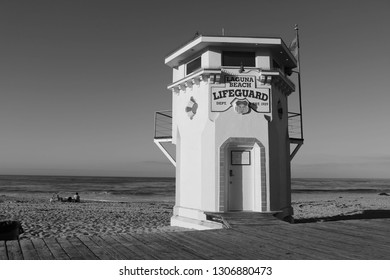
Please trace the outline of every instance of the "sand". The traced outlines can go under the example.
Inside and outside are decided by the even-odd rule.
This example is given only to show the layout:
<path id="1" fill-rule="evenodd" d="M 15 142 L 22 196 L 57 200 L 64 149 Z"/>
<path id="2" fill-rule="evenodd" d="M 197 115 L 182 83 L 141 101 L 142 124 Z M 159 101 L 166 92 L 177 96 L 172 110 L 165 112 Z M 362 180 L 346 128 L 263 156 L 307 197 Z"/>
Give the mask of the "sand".
<path id="1" fill-rule="evenodd" d="M 304 220 L 312 221 L 348 219 L 357 218 L 374 218 L 385 217 L 390 218 L 390 194 L 384 195 L 380 195 L 379 193 L 339 192 L 315 192 L 311 193 L 292 193 L 292 205 L 294 209 L 294 219 L 299 222 L 299 220 Z"/>
<path id="2" fill-rule="evenodd" d="M 187 229 L 169 226 L 174 201 L 164 201 L 116 202 L 84 201 L 80 203 L 62 202 L 50 202 L 48 197 L 12 195 L 8 194 L 0 194 L 0 220 L 16 220 L 20 221 L 25 232 L 20 237 L 20 239 L 50 237 L 71 237 L 85 235 L 99 235 L 125 233 L 145 233 L 167 231 L 182 231 Z M 292 193 L 292 205 L 294 209 L 294 219 L 298 222 L 309 222 L 326 221 L 327 219 L 372 218 L 376 210 L 390 218 L 390 196 L 382 195 L 375 193 L 358 193 L 317 192 L 313 193 Z"/>
<path id="3" fill-rule="evenodd" d="M 114 202 L 82 201 L 81 203 L 63 202 L 50 202 L 48 198 L 25 197 L 0 194 L 0 220 L 17 220 L 21 222 L 24 232 L 20 237 L 22 239 L 28 238 L 57 237 L 71 237 L 83 235 L 97 235 L 127 233 L 141 233 L 165 231 L 180 231 L 185 229 L 169 226 L 170 220 L 172 213 L 173 203 L 163 202 Z"/>

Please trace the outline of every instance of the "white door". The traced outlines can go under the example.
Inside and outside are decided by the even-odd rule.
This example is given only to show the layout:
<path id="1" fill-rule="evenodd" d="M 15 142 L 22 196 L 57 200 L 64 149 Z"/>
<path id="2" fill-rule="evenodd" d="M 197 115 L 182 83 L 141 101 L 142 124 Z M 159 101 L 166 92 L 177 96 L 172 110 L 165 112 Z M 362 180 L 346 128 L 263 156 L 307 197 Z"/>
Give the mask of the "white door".
<path id="1" fill-rule="evenodd" d="M 248 149 L 231 149 L 229 153 L 230 153 L 230 162 L 228 174 L 229 181 L 228 198 L 228 211 L 252 211 L 254 202 L 254 178 L 253 167 L 252 150 Z"/>

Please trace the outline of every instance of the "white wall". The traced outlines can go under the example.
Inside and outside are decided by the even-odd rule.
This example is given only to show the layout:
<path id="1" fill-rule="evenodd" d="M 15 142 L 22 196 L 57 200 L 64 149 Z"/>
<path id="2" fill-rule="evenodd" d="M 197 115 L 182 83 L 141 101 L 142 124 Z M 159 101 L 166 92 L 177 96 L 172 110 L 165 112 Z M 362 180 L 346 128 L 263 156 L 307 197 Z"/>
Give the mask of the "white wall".
<path id="1" fill-rule="evenodd" d="M 254 163 L 257 170 L 261 165 L 263 159 L 266 163 L 265 172 L 266 177 L 263 183 L 257 176 L 255 183 L 255 211 L 263 210 L 261 205 L 262 201 L 261 195 L 266 196 L 268 210 L 277 210 L 290 207 L 290 167 L 287 119 L 279 120 L 277 113 L 277 100 L 282 100 L 287 117 L 287 97 L 273 85 L 270 93 L 270 103 L 271 112 L 266 114 L 253 111 L 245 115 L 240 115 L 231 108 L 224 112 L 211 112 L 210 103 L 211 87 L 220 85 L 203 80 L 189 87 L 182 88 L 178 91 L 172 93 L 173 115 L 173 141 L 176 145 L 177 150 L 176 155 L 176 200 L 175 211 L 176 215 L 198 219 L 204 219 L 203 211 L 219 212 L 221 186 L 220 147 L 228 138 L 235 137 L 257 139 L 262 145 L 264 159 L 256 158 Z M 215 68 L 220 67 L 221 55 L 220 51 L 207 50 L 202 56 L 202 68 Z M 270 66 L 270 60 L 268 56 L 259 54 L 256 58 L 256 66 L 268 70 Z M 195 116 L 191 119 L 185 110 L 192 96 L 198 106 Z M 184 77 L 184 64 L 174 71 L 174 81 Z M 253 69 L 248 75 L 260 76 L 259 71 Z M 230 73 L 242 75 L 237 69 L 229 69 Z M 261 187 L 266 187 L 266 195 L 261 192 Z M 262 87 L 271 88 L 270 84 Z M 256 143 L 255 149 L 260 149 Z M 261 87 L 258 82 L 257 87 Z"/>
<path id="2" fill-rule="evenodd" d="M 268 150 L 268 122 L 262 113 L 258 113 L 254 111 L 245 115 L 239 115 L 231 107 L 228 111 L 219 113 L 212 113 L 210 109 L 210 89 L 214 85 L 203 81 L 198 85 L 194 85 L 183 90 L 178 93 L 173 93 L 174 119 L 173 125 L 174 129 L 180 132 L 180 146 L 176 147 L 181 150 L 177 154 L 176 185 L 180 190 L 177 203 L 175 204 L 185 207 L 197 209 L 201 209 L 205 211 L 218 211 L 219 203 L 219 188 L 220 174 L 219 157 L 220 159 L 219 149 L 226 140 L 231 137 L 236 137 L 255 138 L 263 144 L 267 152 Z M 192 96 L 198 104 L 198 109 L 196 114 L 191 121 L 185 110 L 185 109 Z M 177 133 L 174 133 L 174 137 L 177 137 Z M 268 157 L 268 151 L 265 155 Z"/>

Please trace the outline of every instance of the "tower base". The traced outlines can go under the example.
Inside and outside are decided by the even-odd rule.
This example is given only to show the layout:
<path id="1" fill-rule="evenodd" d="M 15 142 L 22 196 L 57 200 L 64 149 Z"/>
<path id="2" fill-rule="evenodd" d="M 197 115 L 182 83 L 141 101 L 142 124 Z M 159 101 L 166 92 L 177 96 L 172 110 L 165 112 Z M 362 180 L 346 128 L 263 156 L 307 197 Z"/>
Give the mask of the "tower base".
<path id="1" fill-rule="evenodd" d="M 175 206 L 173 211 L 174 215 L 171 218 L 171 226 L 176 226 L 181 227 L 198 230 L 221 229 L 223 228 L 223 225 L 217 222 L 207 220 L 206 215 L 203 211 L 195 209 L 188 208 L 177 206 Z"/>

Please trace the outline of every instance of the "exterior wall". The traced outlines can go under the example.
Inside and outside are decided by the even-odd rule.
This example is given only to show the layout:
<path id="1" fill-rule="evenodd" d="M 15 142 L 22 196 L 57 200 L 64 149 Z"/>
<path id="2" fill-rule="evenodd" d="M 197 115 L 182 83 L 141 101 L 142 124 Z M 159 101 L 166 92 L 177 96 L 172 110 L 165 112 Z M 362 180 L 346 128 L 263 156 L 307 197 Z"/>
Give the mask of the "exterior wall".
<path id="1" fill-rule="evenodd" d="M 174 82 L 183 78 L 184 78 L 186 73 L 185 72 L 185 65 L 181 65 L 175 68 L 173 68 L 173 82 Z"/>
<path id="2" fill-rule="evenodd" d="M 215 130 L 216 140 L 215 147 L 220 147 L 230 138 L 244 139 L 242 143 L 236 140 L 237 145 L 245 145 L 245 139 L 254 144 L 252 139 L 256 140 L 261 144 L 264 151 L 262 160 L 268 162 L 268 122 L 262 113 L 251 112 L 251 113 L 244 115 L 237 114 L 231 107 L 228 111 L 222 113 L 218 113 L 218 116 L 215 121 L 216 131 Z M 224 193 L 229 183 L 223 181 L 227 179 L 227 174 L 220 168 L 227 168 L 227 162 L 219 162 L 221 163 L 217 165 L 216 176 L 220 181 L 216 186 L 220 195 L 219 199 L 225 199 L 226 197 Z M 223 160 L 227 161 L 226 156 L 220 155 L 222 151 L 217 149 L 216 153 L 216 157 L 221 158 L 221 161 Z M 255 182 L 255 190 L 261 190 L 261 182 Z M 264 177 L 263 184 L 266 184 L 265 188 L 269 188 L 269 179 L 265 178 Z M 223 203 L 217 203 L 220 207 L 219 211 L 224 211 Z M 265 177 L 269 173 L 265 170 Z M 257 170 L 260 174 L 259 166 Z M 261 165 L 259 161 L 257 165 Z"/>
<path id="3" fill-rule="evenodd" d="M 287 216 L 292 215 L 291 200 L 291 189 L 290 166 L 290 158 L 288 126 L 288 118 L 287 97 L 278 87 L 273 85 L 272 104 L 273 119 L 269 126 L 270 158 L 270 182 L 271 186 L 270 193 L 271 211 L 283 211 L 283 216 Z M 283 114 L 282 119 L 279 118 L 278 111 L 278 102 L 281 101 L 281 107 L 283 110 Z"/>
<path id="4" fill-rule="evenodd" d="M 195 54 L 189 58 L 182 64 L 177 67 L 173 68 L 173 82 L 175 82 L 186 77 L 186 63 L 200 56 L 201 58 L 201 62 L 202 68 L 207 69 L 215 69 L 220 67 L 221 65 L 221 51 L 219 50 L 208 50 L 200 54 Z"/>
<path id="5" fill-rule="evenodd" d="M 256 143 L 260 156 L 255 163 L 258 169 L 263 168 L 256 183 L 256 191 L 258 195 L 257 211 L 269 211 L 269 168 L 267 162 L 269 162 L 269 153 L 268 120 L 263 116 L 268 115 L 270 120 L 271 114 L 254 112 L 244 115 L 237 114 L 232 107 L 225 112 L 215 113 L 211 112 L 210 103 L 211 88 L 218 85 L 207 80 L 173 93 L 173 139 L 177 146 L 176 189 L 176 209 L 182 208 L 199 209 L 203 211 L 217 212 L 222 210 L 224 193 L 223 182 L 225 173 L 221 171 L 221 153 L 220 148 L 229 138 L 251 139 L 252 146 Z M 185 110 L 192 97 L 199 107 L 191 120 Z M 260 75 L 255 70 L 250 75 Z M 228 70 L 238 73 L 232 73 L 239 75 L 238 70 Z"/>
<path id="6" fill-rule="evenodd" d="M 225 212 L 227 207 L 226 192 L 228 185 L 228 175 L 227 150 L 234 145 L 252 147 L 255 154 L 254 161 L 254 211 L 283 211 L 282 216 L 291 215 L 290 172 L 287 97 L 274 83 L 260 86 L 258 81 L 256 86 L 270 89 L 270 113 L 259 113 L 252 111 L 247 114 L 238 114 L 232 107 L 223 112 L 212 112 L 211 107 L 212 87 L 223 87 L 224 75 L 222 70 L 220 79 L 211 79 L 207 74 L 178 86 L 172 92 L 172 123 L 173 142 L 176 146 L 176 200 L 171 224 L 189 227 L 191 223 L 198 223 L 195 228 L 214 227 L 206 219 L 204 212 Z M 204 50 L 202 57 L 202 69 L 216 69 L 221 67 L 221 51 L 211 49 Z M 262 52 L 256 52 L 256 67 L 262 69 L 271 69 L 271 60 L 269 54 Z M 256 76 L 257 81 L 262 72 L 257 69 L 246 69 L 244 73 L 239 73 L 237 68 L 229 67 L 227 75 L 245 75 Z M 185 78 L 185 63 L 173 69 L 173 78 L 174 82 Z M 278 111 L 278 100 L 284 111 L 283 119 L 279 119 Z M 196 109 L 190 114 L 191 107 Z"/>
<path id="7" fill-rule="evenodd" d="M 270 61 L 270 55 L 267 53 L 258 51 L 257 53 L 256 51 L 256 67 L 261 68 L 267 70 L 268 70 L 271 68 Z"/>
<path id="8" fill-rule="evenodd" d="M 201 81 L 177 93 L 173 92 L 173 142 L 176 143 L 176 159 L 177 163 L 176 170 L 176 201 L 174 214 L 191 218 L 204 218 L 199 210 L 209 209 L 209 204 L 204 198 L 209 196 L 214 187 L 213 177 L 214 179 L 213 169 L 215 162 L 211 156 L 214 152 L 212 126 L 208 117 L 208 83 Z M 190 102 L 191 98 L 195 101 L 198 107 L 195 115 L 191 119 L 185 109 Z M 214 200 L 211 196 L 210 200 Z"/>
<path id="9" fill-rule="evenodd" d="M 212 50 L 207 50 L 202 56 L 202 68 L 211 69 L 215 69 L 220 67 L 221 65 L 221 51 L 219 50 L 214 50 L 210 49 Z"/>

